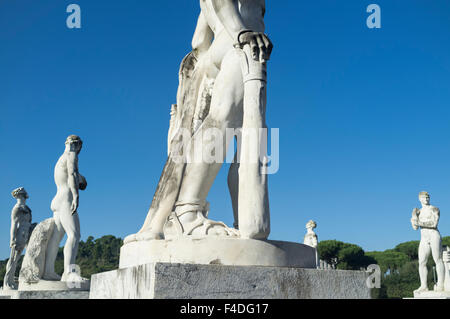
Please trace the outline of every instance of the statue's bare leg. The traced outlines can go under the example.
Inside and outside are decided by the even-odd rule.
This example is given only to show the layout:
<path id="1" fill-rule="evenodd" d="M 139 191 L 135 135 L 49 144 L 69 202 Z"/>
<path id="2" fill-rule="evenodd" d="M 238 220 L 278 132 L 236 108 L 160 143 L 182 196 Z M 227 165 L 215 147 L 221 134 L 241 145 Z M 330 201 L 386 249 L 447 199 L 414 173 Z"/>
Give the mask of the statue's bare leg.
<path id="1" fill-rule="evenodd" d="M 428 272 L 427 267 L 427 261 L 429 257 L 431 250 L 431 248 L 427 240 L 421 240 L 419 246 L 418 256 L 419 262 L 419 273 L 421 284 L 421 285 L 415 292 L 427 291 L 428 290 L 427 279 Z"/>
<path id="2" fill-rule="evenodd" d="M 436 265 L 437 279 L 436 290 L 439 291 L 443 291 L 444 289 L 444 285 L 445 269 L 442 257 L 442 247 L 441 238 L 440 234 L 436 231 L 429 235 L 431 235 L 431 248 L 432 256 Z"/>
<path id="3" fill-rule="evenodd" d="M 226 128 L 240 128 L 242 125 L 242 107 L 244 90 L 243 85 L 240 57 L 233 48 L 226 55 L 221 64 L 221 70 L 217 76 L 212 94 L 211 106 L 209 114 L 203 123 L 199 132 L 204 132 L 208 129 L 213 128 L 219 130 L 222 134 L 222 143 L 223 155 L 222 162 L 225 158 L 229 140 L 226 140 Z M 199 203 L 198 210 L 201 210 L 201 203 L 205 202 L 209 191 L 223 163 L 208 163 L 203 162 L 197 163 L 187 163 L 182 185 L 178 198 L 178 203 Z M 180 223 L 191 222 L 197 212 L 194 210 L 189 214 L 184 214 L 180 218 Z M 196 145 L 195 141 L 201 138 L 202 144 L 212 142 L 203 138 L 202 134 L 195 134 L 192 145 Z M 227 235 L 219 229 L 222 228 L 218 224 L 217 233 L 212 226 L 212 233 Z M 175 211 L 177 213 L 178 206 Z"/>
<path id="4" fill-rule="evenodd" d="M 17 289 L 15 282 L 15 274 L 18 260 L 20 257 L 23 250 L 23 248 L 21 249 L 11 249 L 10 258 L 8 261 L 6 269 L 7 269 L 4 280 L 4 287 L 7 289 Z"/>
<path id="5" fill-rule="evenodd" d="M 60 219 L 62 225 L 67 235 L 67 240 L 64 247 L 64 272 L 62 280 L 65 280 L 65 278 L 68 274 L 70 270 L 70 266 L 75 264 L 80 238 L 80 225 L 78 213 L 73 214 L 68 211 L 61 214 Z"/>
<path id="6" fill-rule="evenodd" d="M 239 168 L 239 164 L 237 160 L 237 153 L 239 152 L 236 152 L 233 162 L 230 166 L 228 176 L 228 186 L 232 204 L 234 219 L 233 227 L 237 229 L 239 228 L 238 221 L 239 220 L 238 215 L 238 208 L 239 186 L 239 173 L 238 175 Z"/>
<path id="7" fill-rule="evenodd" d="M 55 211 L 54 214 L 54 219 L 55 225 L 54 230 L 52 236 L 49 241 L 47 247 L 46 255 L 45 268 L 43 278 L 45 280 L 60 280 L 62 277 L 56 274 L 54 268 L 55 262 L 59 248 L 59 245 L 65 234 L 64 229 L 60 221 L 59 212 Z"/>

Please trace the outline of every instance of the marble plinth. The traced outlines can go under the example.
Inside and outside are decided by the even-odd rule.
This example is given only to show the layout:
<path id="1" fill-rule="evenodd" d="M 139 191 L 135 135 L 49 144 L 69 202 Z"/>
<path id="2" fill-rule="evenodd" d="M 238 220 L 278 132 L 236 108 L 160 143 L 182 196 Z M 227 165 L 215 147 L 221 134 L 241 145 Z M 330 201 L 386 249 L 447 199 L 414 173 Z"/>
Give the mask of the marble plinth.
<path id="1" fill-rule="evenodd" d="M 327 270 L 282 267 L 240 266 L 159 263 L 149 263 L 147 264 L 125 268 L 93 275 L 91 281 L 90 299 L 205 299 L 214 299 L 218 298 L 231 299 L 324 299 L 340 299 L 370 298 L 370 290 L 366 284 L 368 273 L 361 271 Z"/>
<path id="2" fill-rule="evenodd" d="M 414 292 L 414 299 L 450 299 L 450 292 L 445 292 L 447 291 L 442 292 L 430 291 L 432 290 L 418 293 Z"/>
<path id="3" fill-rule="evenodd" d="M 73 282 L 55 281 L 41 280 L 37 283 L 28 283 L 20 282 L 18 291 L 89 291 L 90 287 L 90 281 L 88 280 L 81 282 Z"/>
<path id="4" fill-rule="evenodd" d="M 51 291 L 49 290 L 47 291 L 17 291 L 11 295 L 11 299 L 89 299 L 89 291 L 85 291 L 63 290 L 59 291 L 55 290 Z"/>
<path id="5" fill-rule="evenodd" d="M 185 237 L 175 240 L 155 240 L 132 242 L 122 246 L 120 254 L 120 260 L 119 269 L 152 263 L 172 263 L 201 264 L 205 265 L 212 264 L 224 265 L 257 266 L 291 267 L 310 268 L 316 268 L 316 254 L 315 249 L 306 245 L 292 242 L 263 240 L 224 238 L 217 238 L 211 237 L 198 239 Z"/>

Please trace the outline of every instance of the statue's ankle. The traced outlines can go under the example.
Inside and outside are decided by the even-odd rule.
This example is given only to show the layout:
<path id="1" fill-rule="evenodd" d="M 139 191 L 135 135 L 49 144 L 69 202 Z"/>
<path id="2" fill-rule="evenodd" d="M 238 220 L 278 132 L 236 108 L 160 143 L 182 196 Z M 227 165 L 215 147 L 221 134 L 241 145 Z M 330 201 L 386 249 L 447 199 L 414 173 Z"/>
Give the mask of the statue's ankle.
<path id="1" fill-rule="evenodd" d="M 207 209 L 209 205 L 205 201 L 199 200 L 192 200 L 188 201 L 178 201 L 176 204 L 175 213 L 177 217 L 182 224 L 189 223 L 193 222 L 197 220 L 199 215 L 205 217 L 207 216 Z"/>

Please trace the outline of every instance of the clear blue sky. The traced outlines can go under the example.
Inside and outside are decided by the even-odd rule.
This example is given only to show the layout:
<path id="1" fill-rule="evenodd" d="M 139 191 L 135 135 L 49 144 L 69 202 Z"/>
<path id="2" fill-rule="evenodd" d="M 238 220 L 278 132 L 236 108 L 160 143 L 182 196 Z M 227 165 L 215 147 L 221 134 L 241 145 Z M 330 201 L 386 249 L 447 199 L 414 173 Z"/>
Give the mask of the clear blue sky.
<path id="1" fill-rule="evenodd" d="M 308 219 L 317 220 L 319 240 L 336 239 L 357 244 L 368 250 L 384 250 L 404 241 L 419 239 L 419 234 L 411 229 L 409 221 L 412 208 L 419 205 L 417 195 L 420 190 L 429 190 L 433 204 L 441 208 L 440 230 L 443 235 L 450 235 L 450 0 L 418 1 L 364 0 L 276 1 L 267 1 L 266 29 L 275 45 L 269 68 L 268 106 L 267 120 L 270 127 L 280 128 L 280 171 L 269 179 L 272 225 L 271 239 L 302 242 Z M 65 138 L 70 134 L 79 134 L 85 142 L 80 156 L 80 172 L 88 178 L 88 188 L 81 196 L 79 211 L 83 238 L 111 234 L 122 237 L 137 231 L 142 225 L 165 161 L 170 104 L 175 102 L 179 63 L 190 48 L 190 43 L 199 11 L 198 1 L 14 0 L 0 0 L 0 259 L 9 256 L 10 211 L 15 202 L 10 193 L 15 187 L 24 186 L 30 194 L 29 204 L 36 222 L 51 217 L 50 203 L 56 191 L 53 179 L 54 164 L 63 151 Z M 210 192 L 211 218 L 232 224 L 232 211 L 226 184 L 227 167 L 223 168 Z M 66 27 L 66 8 L 69 3 L 78 3 L 82 10 L 82 30 L 71 30 Z M 380 4 L 382 12 L 382 29 L 371 30 L 366 27 L 366 6 L 372 3 Z"/>

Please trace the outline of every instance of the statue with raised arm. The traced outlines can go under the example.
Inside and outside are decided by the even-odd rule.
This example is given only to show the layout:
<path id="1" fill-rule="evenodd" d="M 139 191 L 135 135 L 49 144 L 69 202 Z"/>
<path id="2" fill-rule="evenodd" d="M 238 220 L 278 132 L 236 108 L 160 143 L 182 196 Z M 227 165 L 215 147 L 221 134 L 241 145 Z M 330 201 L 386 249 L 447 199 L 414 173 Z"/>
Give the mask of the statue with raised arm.
<path id="1" fill-rule="evenodd" d="M 435 292 L 440 292 L 444 291 L 444 281 L 445 271 L 442 257 L 443 257 L 442 241 L 441 236 L 437 227 L 439 222 L 440 214 L 439 208 L 435 207 L 430 204 L 430 195 L 426 192 L 419 192 L 419 201 L 421 202 L 422 208 L 414 208 L 412 215 L 411 222 L 413 229 L 416 230 L 420 228 L 421 233 L 421 237 L 418 254 L 419 262 L 419 272 L 421 284 L 419 288 L 413 292 L 416 295 L 428 291 L 427 276 L 428 272 L 427 267 L 427 262 L 430 252 L 436 265 L 437 278 L 437 282 L 434 288 Z"/>
<path id="2" fill-rule="evenodd" d="M 136 241 L 192 236 L 199 237 L 214 236 L 239 238 L 267 239 L 270 231 L 267 177 L 262 171 L 263 163 L 233 163 L 229 169 L 228 182 L 235 220 L 234 224 L 235 228 L 231 228 L 222 223 L 208 219 L 209 204 L 206 198 L 225 158 L 229 140 L 225 139 L 227 129 L 254 128 L 258 129 L 265 128 L 266 80 L 266 62 L 270 57 L 272 45 L 269 39 L 264 33 L 265 0 L 200 0 L 201 10 L 192 42 L 192 51 L 183 60 L 180 70 L 180 82 L 177 95 L 177 104 L 172 105 L 170 127 L 168 137 L 168 148 L 169 156 L 159 182 L 150 208 L 143 226 L 138 233 L 128 236 L 125 240 L 125 244 Z M 222 136 L 219 143 L 224 151 L 219 162 L 197 161 L 199 162 L 175 161 L 176 146 L 188 135 L 189 141 L 183 155 L 195 157 L 194 145 L 209 143 L 201 133 L 212 128 Z M 241 145 L 243 155 L 247 154 L 253 145 L 247 145 L 244 139 Z"/>
<path id="3" fill-rule="evenodd" d="M 6 268 L 6 271 L 3 288 L 5 290 L 14 290 L 18 288 L 15 281 L 15 274 L 18 261 L 27 244 L 32 228 L 32 223 L 31 225 L 32 218 L 31 209 L 26 205 L 26 201 L 29 197 L 23 186 L 12 191 L 12 195 L 17 201 L 16 205 L 13 208 L 11 214 L 11 229 L 10 234 L 11 238 L 10 242 L 11 252 Z"/>
<path id="4" fill-rule="evenodd" d="M 71 281 L 74 281 L 72 271 L 72 265 L 75 265 L 80 237 L 80 225 L 78 213 L 79 201 L 79 190 L 84 190 L 87 186 L 86 179 L 78 172 L 78 156 L 82 148 L 82 140 L 77 135 L 71 135 L 66 139 L 65 146 L 65 150 L 59 159 L 55 167 L 54 174 L 55 183 L 57 187 L 57 192 L 51 204 L 51 208 L 53 212 L 53 218 L 54 224 L 53 233 L 49 240 L 46 252 L 45 267 L 43 279 L 48 280 L 56 280 L 67 281 L 70 274 Z M 60 243 L 65 234 L 67 234 L 67 240 L 64 247 L 64 271 L 62 278 L 54 272 L 54 266 Z M 82 282 L 82 277 L 78 279 Z"/>

